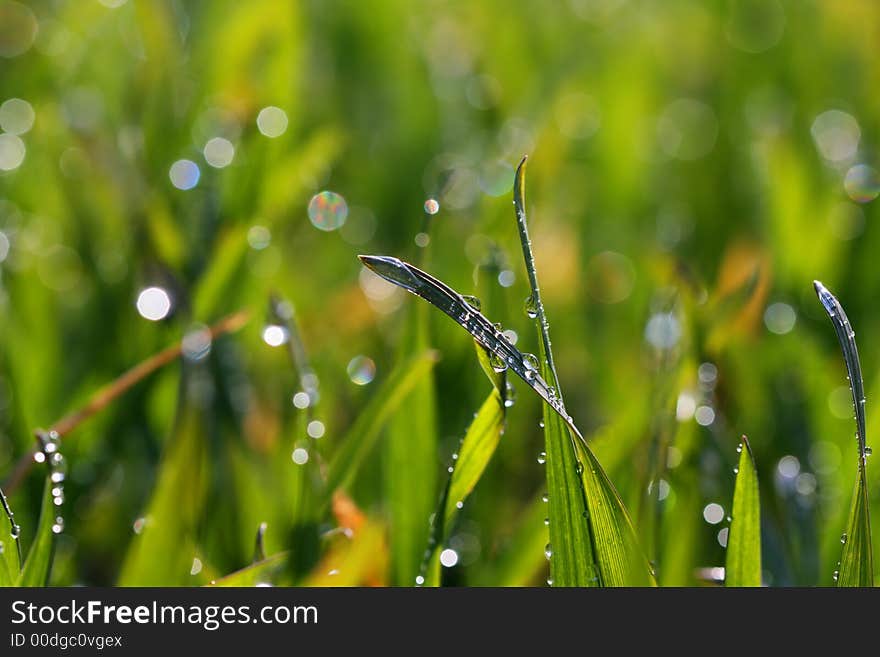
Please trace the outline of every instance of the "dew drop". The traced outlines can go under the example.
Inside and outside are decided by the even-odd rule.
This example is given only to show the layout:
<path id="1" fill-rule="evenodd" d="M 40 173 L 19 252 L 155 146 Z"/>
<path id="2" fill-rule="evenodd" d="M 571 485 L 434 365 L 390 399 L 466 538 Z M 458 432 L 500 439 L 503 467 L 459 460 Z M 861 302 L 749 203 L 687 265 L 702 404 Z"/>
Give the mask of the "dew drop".
<path id="1" fill-rule="evenodd" d="M 491 366 L 496 373 L 504 372 L 508 368 L 507 364 L 504 359 L 493 352 L 491 352 L 489 356 L 489 361 Z"/>
<path id="2" fill-rule="evenodd" d="M 543 451 L 539 453 L 537 460 L 538 463 L 542 465 L 546 463 L 546 452 Z"/>
<path id="3" fill-rule="evenodd" d="M 460 501 L 457 501 L 455 505 L 458 510 L 462 509 L 464 505 L 463 501 L 459 500 Z"/>
<path id="4" fill-rule="evenodd" d="M 417 586 L 421 586 L 424 584 L 425 580 L 426 579 L 422 576 L 420 575 L 415 578 L 415 582 Z"/>
<path id="5" fill-rule="evenodd" d="M 478 297 L 470 295 L 462 295 L 462 300 L 469 306 L 474 310 L 478 312 L 481 310 L 481 301 Z"/>
<path id="6" fill-rule="evenodd" d="M 549 586 L 553 586 L 553 580 L 552 578 L 548 578 L 546 581 L 547 585 Z"/>
<path id="7" fill-rule="evenodd" d="M 527 381 L 534 381 L 536 377 L 536 373 L 535 370 L 530 369 L 526 369 L 524 374 Z"/>
<path id="8" fill-rule="evenodd" d="M 549 527 L 550 521 L 549 517 L 545 517 L 544 520 L 544 525 Z"/>
<path id="9" fill-rule="evenodd" d="M 524 309 L 527 316 L 531 319 L 535 319 L 538 314 L 538 305 L 537 301 L 533 295 L 529 295 L 525 300 L 524 305 Z"/>
<path id="10" fill-rule="evenodd" d="M 542 502 L 547 503 L 549 502 L 549 495 L 546 493 L 545 492 L 542 496 Z"/>
<path id="11" fill-rule="evenodd" d="M 539 366 L 539 361 L 537 357 L 533 354 L 529 353 L 523 353 L 523 361 L 526 368 L 537 371 Z"/>
<path id="12" fill-rule="evenodd" d="M 550 543 L 547 543 L 544 549 L 544 554 L 546 559 L 549 560 L 552 558 L 552 547 Z"/>
<path id="13" fill-rule="evenodd" d="M 848 538 L 846 533 L 845 532 L 841 534 L 840 540 L 841 544 L 846 544 Z"/>
<path id="14" fill-rule="evenodd" d="M 542 429 L 545 427 L 545 424 L 542 418 L 538 423 L 538 427 Z"/>
<path id="15" fill-rule="evenodd" d="M 839 571 L 837 570 L 835 570 L 832 575 L 833 581 L 837 582 L 839 578 Z"/>
<path id="16" fill-rule="evenodd" d="M 865 456 L 870 456 L 872 453 L 872 449 L 871 447 L 866 445 L 864 449 L 864 452 Z"/>
<path id="17" fill-rule="evenodd" d="M 430 198 L 425 201 L 424 206 L 424 210 L 426 214 L 431 215 L 436 215 L 440 208 L 439 202 L 436 199 Z"/>

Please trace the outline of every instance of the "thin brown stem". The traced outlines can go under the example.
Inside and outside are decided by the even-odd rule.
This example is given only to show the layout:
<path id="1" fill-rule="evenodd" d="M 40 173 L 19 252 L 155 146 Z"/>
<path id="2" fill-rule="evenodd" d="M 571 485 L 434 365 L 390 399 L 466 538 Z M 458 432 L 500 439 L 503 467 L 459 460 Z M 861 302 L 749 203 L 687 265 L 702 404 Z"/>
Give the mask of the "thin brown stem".
<path id="1" fill-rule="evenodd" d="M 57 433 L 60 437 L 64 437 L 85 421 L 102 410 L 127 391 L 155 371 L 177 359 L 182 352 L 182 344 L 178 343 L 168 347 L 131 368 L 116 379 L 93 394 L 84 406 L 66 415 L 53 424 L 49 430 Z M 249 317 L 249 311 L 240 311 L 225 317 L 209 328 L 212 340 L 226 333 L 235 332 L 246 323 Z M 24 455 L 17 463 L 5 484 L 6 490 L 11 493 L 18 487 L 34 463 L 33 450 Z M 34 434 L 38 436 L 46 432 L 39 428 Z"/>

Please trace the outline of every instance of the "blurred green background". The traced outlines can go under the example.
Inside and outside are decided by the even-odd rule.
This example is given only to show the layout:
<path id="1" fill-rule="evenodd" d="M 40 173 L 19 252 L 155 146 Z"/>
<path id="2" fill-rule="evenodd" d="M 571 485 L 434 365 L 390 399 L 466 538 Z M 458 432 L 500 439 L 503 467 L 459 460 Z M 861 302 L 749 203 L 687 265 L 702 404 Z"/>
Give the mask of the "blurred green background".
<path id="1" fill-rule="evenodd" d="M 265 553 L 291 550 L 300 566 L 286 582 L 334 583 L 321 566 L 334 557 L 347 584 L 412 584 L 449 458 L 488 389 L 468 337 L 444 317 L 361 269 L 357 253 L 389 254 L 416 262 L 463 293 L 480 296 L 484 314 L 516 333 L 520 350 L 536 351 L 536 337 L 522 306 L 528 290 L 511 204 L 514 165 L 529 153 L 528 203 L 534 248 L 567 405 L 625 500 L 663 584 L 708 584 L 722 564 L 739 436 L 748 433 L 757 459 L 762 498 L 765 583 L 772 585 L 831 585 L 858 460 L 845 373 L 831 325 L 813 294 L 814 277 L 838 295 L 856 329 L 866 378 L 869 444 L 879 423 L 880 352 L 871 337 L 880 331 L 877 206 L 879 4 L 865 1 L 776 1 L 360 2 L 47 0 L 20 3 L 1 0 L 0 22 L 0 482 L 33 446 L 33 429 L 49 426 L 127 369 L 187 335 L 192 348 L 66 436 L 61 446 L 70 465 L 53 584 L 202 584 L 250 564 L 258 524 L 266 522 Z M 547 576 L 538 400 L 521 385 L 497 454 L 466 505 L 449 541 L 448 584 L 542 584 Z M 441 359 L 403 405 L 346 490 L 357 507 L 326 514 L 309 500 L 321 468 L 392 371 L 420 343 L 435 347 Z M 291 338 L 271 309 L 272 294 L 291 306 L 319 385 L 308 410 L 291 403 L 304 386 L 281 342 Z M 9 497 L 27 541 L 36 525 L 42 479 L 35 469 Z M 205 344 L 203 327 L 244 308 L 252 314 L 244 329 Z M 877 467 L 868 466 L 873 518 L 879 517 Z M 664 440 L 671 444 L 660 479 L 650 461 Z M 354 538 L 332 531 L 352 518 L 363 526 Z M 651 513 L 649 490 L 660 497 L 658 518 Z"/>

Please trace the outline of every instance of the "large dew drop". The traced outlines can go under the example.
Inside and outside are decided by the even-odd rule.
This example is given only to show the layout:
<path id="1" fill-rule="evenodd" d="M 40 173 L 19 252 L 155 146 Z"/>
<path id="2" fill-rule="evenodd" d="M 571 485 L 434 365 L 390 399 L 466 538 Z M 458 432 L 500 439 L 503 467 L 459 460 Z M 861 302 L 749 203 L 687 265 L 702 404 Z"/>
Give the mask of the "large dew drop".
<path id="1" fill-rule="evenodd" d="M 533 295 L 529 295 L 526 299 L 524 303 L 524 309 L 527 316 L 531 319 L 535 319 L 538 314 L 538 305 L 537 301 Z"/>

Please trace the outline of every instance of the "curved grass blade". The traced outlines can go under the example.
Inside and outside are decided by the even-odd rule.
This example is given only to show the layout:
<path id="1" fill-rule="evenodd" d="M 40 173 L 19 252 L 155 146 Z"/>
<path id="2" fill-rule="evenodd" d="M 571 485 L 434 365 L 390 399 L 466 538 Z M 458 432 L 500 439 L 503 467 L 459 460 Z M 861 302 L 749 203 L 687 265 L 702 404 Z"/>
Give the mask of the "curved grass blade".
<path id="1" fill-rule="evenodd" d="M 726 557 L 725 574 L 725 587 L 760 587 L 762 574 L 760 522 L 760 505 L 758 481 L 753 454 L 747 437 L 743 436 L 739 449 L 740 455 L 733 499 L 732 513 Z"/>
<path id="2" fill-rule="evenodd" d="M 375 393 L 365 409 L 347 434 L 329 467 L 326 481 L 325 498 L 322 506 L 326 507 L 329 503 L 332 493 L 338 488 L 347 486 L 354 477 L 363 460 L 378 440 L 382 428 L 392 414 L 397 410 L 418 381 L 430 371 L 439 358 L 434 350 L 428 350 L 399 365 Z"/>
<path id="3" fill-rule="evenodd" d="M 852 396 L 856 425 L 856 438 L 858 446 L 858 475 L 849 516 L 846 533 L 842 536 L 843 548 L 839 568 L 835 575 L 837 586 L 843 587 L 858 586 L 873 586 L 873 560 L 866 474 L 866 464 L 868 452 L 866 441 L 865 402 L 864 388 L 854 331 L 841 305 L 831 292 L 819 281 L 814 281 L 814 288 L 821 303 L 830 317 L 843 353 Z"/>
<path id="4" fill-rule="evenodd" d="M 386 280 L 424 299 L 445 313 L 463 328 L 504 367 L 514 372 L 524 381 L 569 424 L 570 428 L 580 435 L 572 420 L 567 414 L 556 392 L 539 373 L 536 365 L 506 339 L 500 330 L 478 311 L 467 303 L 462 295 L 429 274 L 408 263 L 391 256 L 358 255 L 363 264 Z"/>

